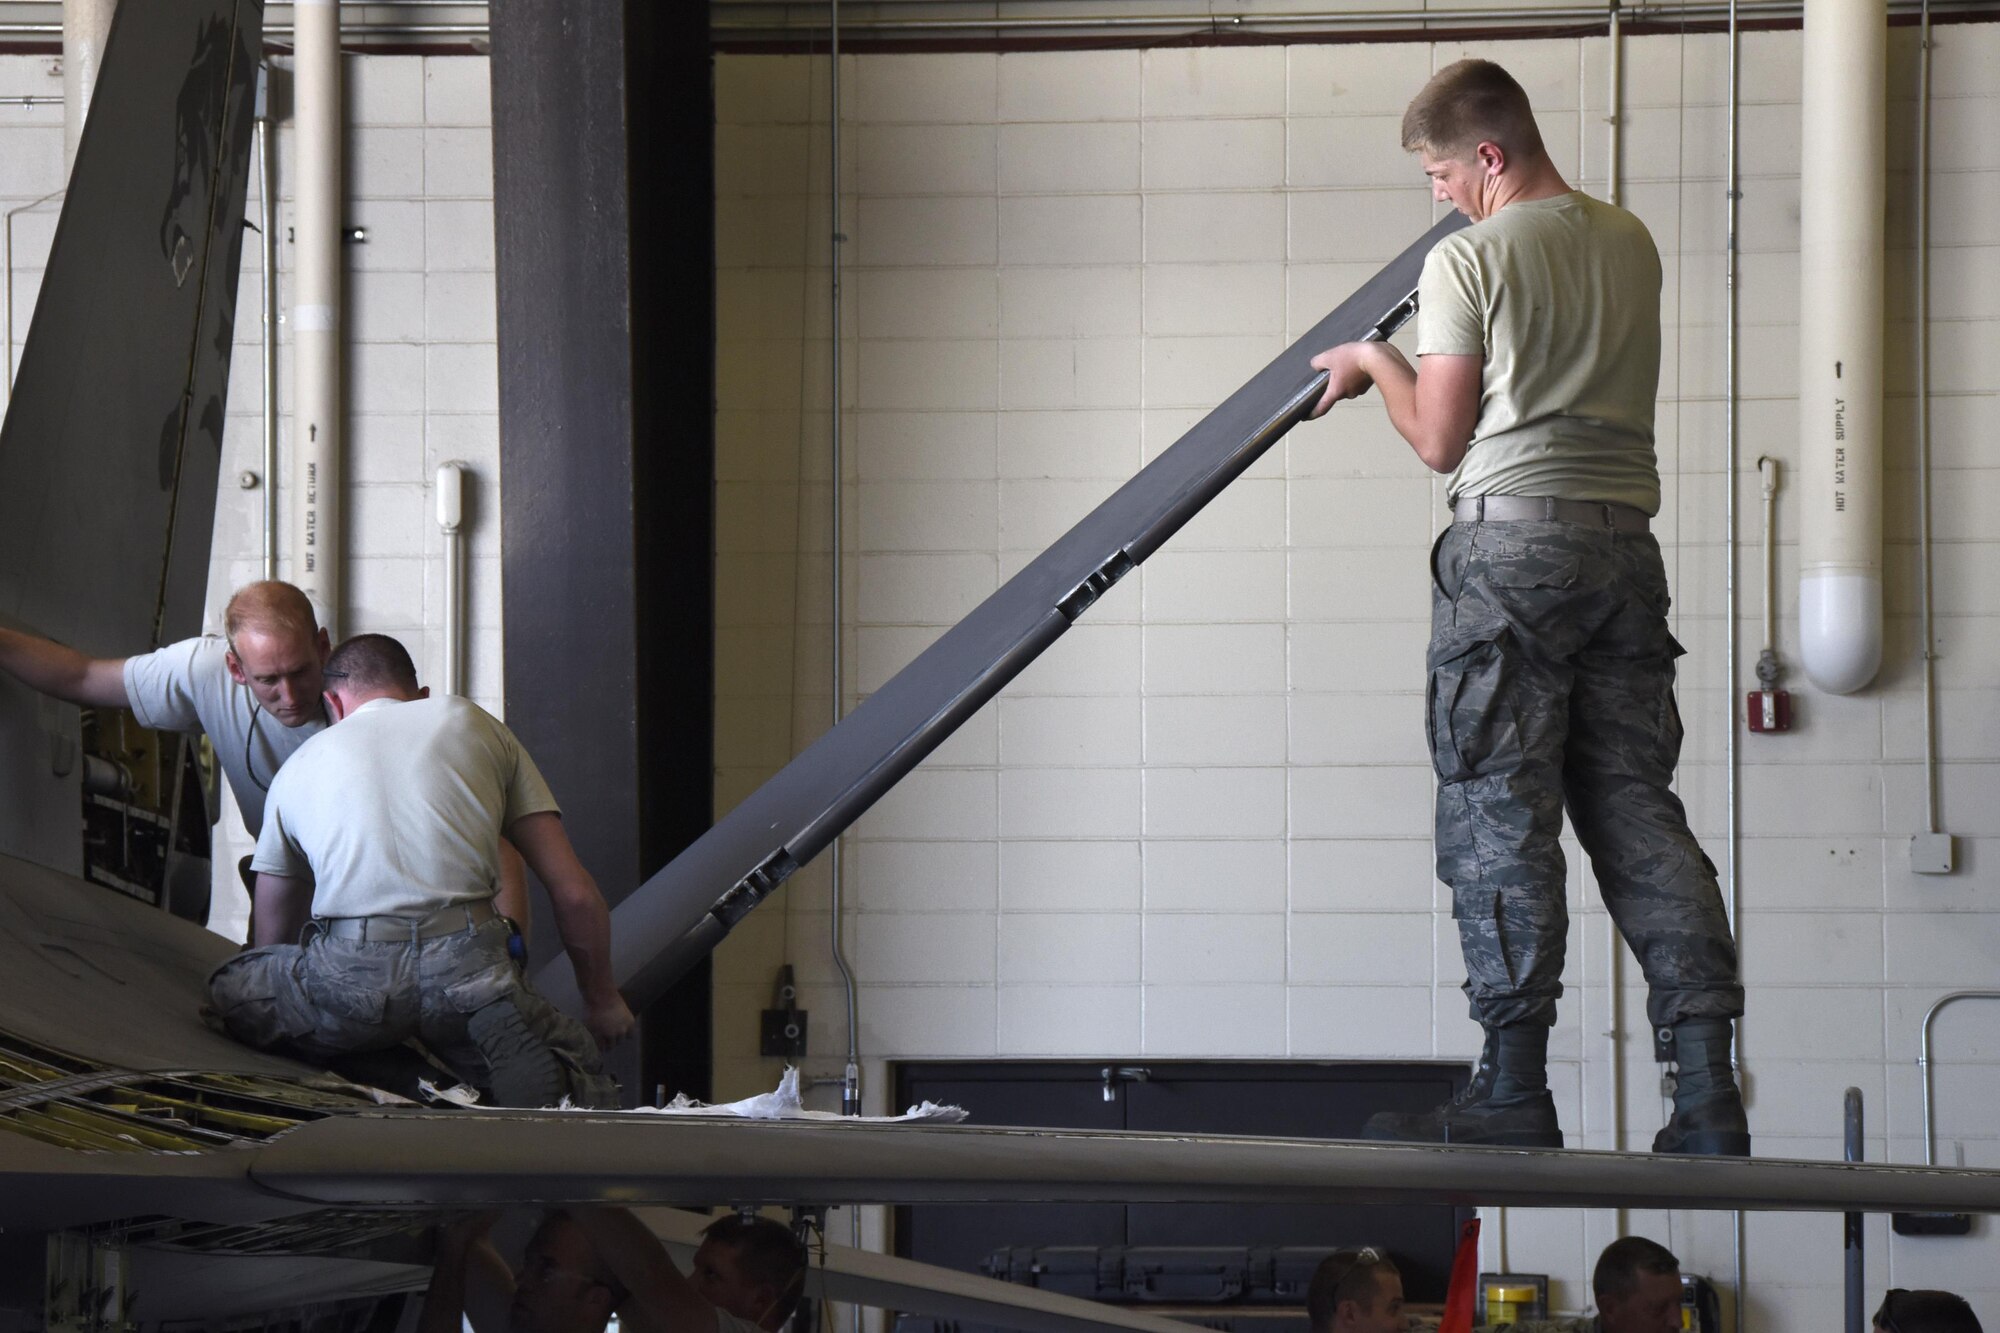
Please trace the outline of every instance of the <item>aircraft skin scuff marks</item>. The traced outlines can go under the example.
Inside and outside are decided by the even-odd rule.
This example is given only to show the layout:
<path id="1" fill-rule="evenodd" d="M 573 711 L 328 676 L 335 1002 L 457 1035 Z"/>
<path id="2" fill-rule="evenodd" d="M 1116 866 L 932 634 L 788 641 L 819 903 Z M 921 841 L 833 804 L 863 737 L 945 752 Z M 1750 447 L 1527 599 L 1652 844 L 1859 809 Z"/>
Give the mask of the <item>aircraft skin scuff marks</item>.
<path id="1" fill-rule="evenodd" d="M 241 246 L 256 67 L 263 37 L 261 0 L 150 0 L 118 9 L 0 437 L 0 614 L 94 655 L 126 654 L 198 631 L 206 588 Z"/>

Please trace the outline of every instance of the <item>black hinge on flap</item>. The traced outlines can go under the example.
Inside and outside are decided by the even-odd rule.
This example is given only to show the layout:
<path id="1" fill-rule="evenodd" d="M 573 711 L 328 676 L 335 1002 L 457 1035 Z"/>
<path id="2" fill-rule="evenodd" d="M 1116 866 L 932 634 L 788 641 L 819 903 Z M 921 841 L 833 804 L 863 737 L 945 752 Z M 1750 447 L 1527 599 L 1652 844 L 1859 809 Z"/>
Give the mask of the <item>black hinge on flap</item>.
<path id="1" fill-rule="evenodd" d="M 1120 549 L 1089 575 L 1068 594 L 1058 601 L 1056 609 L 1072 624 L 1106 591 L 1137 566 L 1127 551 Z"/>
<path id="2" fill-rule="evenodd" d="M 799 868 L 799 864 L 785 848 L 780 848 L 748 875 L 731 888 L 713 907 L 712 914 L 726 926 L 732 928 Z"/>

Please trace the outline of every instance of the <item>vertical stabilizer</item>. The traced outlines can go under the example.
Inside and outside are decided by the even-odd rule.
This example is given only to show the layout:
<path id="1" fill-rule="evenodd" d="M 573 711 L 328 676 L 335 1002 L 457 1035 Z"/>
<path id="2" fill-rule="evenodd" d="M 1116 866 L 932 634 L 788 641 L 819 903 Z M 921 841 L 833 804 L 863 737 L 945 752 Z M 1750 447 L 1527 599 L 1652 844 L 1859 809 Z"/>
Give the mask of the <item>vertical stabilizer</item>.
<path id="1" fill-rule="evenodd" d="M 262 0 L 148 0 L 119 6 L 0 437 L 0 615 L 96 655 L 129 654 L 198 630 L 206 587 L 234 318 L 256 69 L 262 37 Z"/>

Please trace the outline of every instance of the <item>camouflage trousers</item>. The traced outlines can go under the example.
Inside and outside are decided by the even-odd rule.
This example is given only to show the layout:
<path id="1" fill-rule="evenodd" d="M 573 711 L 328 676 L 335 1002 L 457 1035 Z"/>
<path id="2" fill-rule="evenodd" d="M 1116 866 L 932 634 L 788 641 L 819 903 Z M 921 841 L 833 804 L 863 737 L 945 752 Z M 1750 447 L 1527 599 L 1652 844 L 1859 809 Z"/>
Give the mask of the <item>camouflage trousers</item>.
<path id="1" fill-rule="evenodd" d="M 233 1038 L 260 1049 L 290 1051 L 319 1062 L 344 1054 L 388 1049 L 414 1037 L 467 1083 L 490 1092 L 492 1069 L 473 1032 L 472 1017 L 493 1004 L 512 1003 L 528 1041 L 548 1048 L 567 1072 L 571 1099 L 583 1105 L 618 1105 L 615 1082 L 602 1071 L 595 1042 L 584 1027 L 554 1007 L 527 984 L 507 947 L 513 926 L 498 916 L 474 928 L 412 940 L 363 941 L 334 938 L 308 924 L 303 943 L 260 946 L 230 957 L 210 975 L 209 1008 Z"/>
<path id="2" fill-rule="evenodd" d="M 1464 987 L 1474 1018 L 1486 1026 L 1554 1022 L 1568 927 L 1565 858 L 1559 842 L 1565 810 L 1596 875 L 1605 904 L 1638 959 L 1649 988 L 1648 1014 L 1656 1028 L 1689 1018 L 1731 1018 L 1742 1014 L 1743 993 L 1714 868 L 1690 831 L 1682 803 L 1670 788 L 1684 733 L 1673 694 L 1675 660 L 1683 651 L 1667 628 L 1668 590 L 1659 547 L 1653 536 L 1559 521 L 1454 523 L 1433 550 L 1433 628 L 1428 654 L 1427 729 L 1438 782 L 1435 831 L 1438 877 L 1451 887 L 1468 977 Z"/>

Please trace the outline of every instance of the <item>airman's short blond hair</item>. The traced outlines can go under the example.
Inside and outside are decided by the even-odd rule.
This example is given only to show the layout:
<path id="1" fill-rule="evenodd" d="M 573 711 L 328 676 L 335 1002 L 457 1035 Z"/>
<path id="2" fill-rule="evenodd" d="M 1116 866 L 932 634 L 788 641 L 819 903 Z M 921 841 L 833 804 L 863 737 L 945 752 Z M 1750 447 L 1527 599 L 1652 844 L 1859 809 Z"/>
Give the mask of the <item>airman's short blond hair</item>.
<path id="1" fill-rule="evenodd" d="M 227 604 L 224 616 L 225 635 L 233 651 L 237 636 L 242 630 L 252 628 L 269 635 L 296 635 L 311 639 L 317 635 L 319 628 L 312 603 L 300 589 L 282 581 L 264 580 L 248 584 L 236 591 Z"/>
<path id="2" fill-rule="evenodd" d="M 1439 70 L 1409 105 L 1402 120 L 1401 143 L 1406 151 L 1428 153 L 1435 157 L 1463 159 L 1481 142 L 1491 141 L 1511 155 L 1535 158 L 1546 154 L 1526 91 L 1500 65 L 1481 59 L 1463 59 Z"/>

